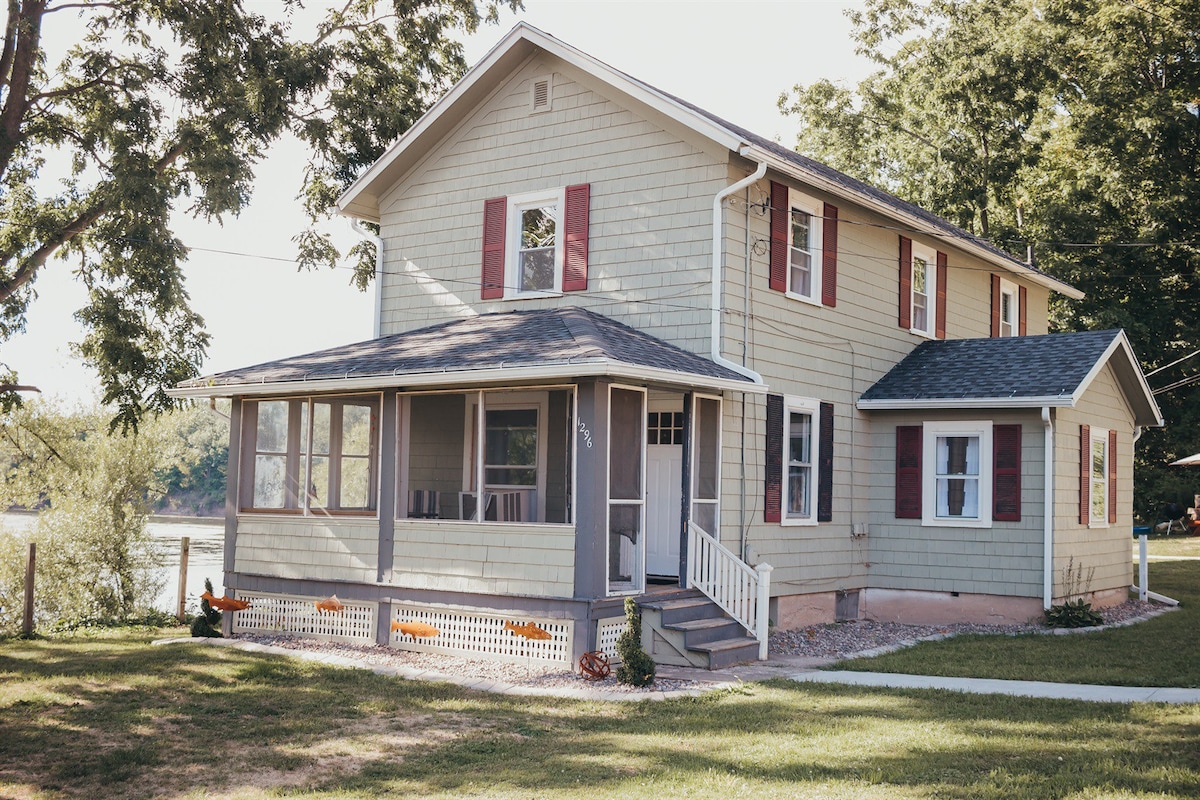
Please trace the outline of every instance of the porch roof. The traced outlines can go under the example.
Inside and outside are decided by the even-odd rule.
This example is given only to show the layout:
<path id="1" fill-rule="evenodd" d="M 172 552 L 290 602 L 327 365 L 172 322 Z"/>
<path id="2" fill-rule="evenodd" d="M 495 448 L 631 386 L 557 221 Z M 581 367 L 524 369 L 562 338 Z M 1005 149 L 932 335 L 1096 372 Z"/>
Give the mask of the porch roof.
<path id="1" fill-rule="evenodd" d="M 1123 330 L 1103 330 L 1030 336 L 932 341 L 922 343 L 863 394 L 856 405 L 861 409 L 993 408 L 1001 407 L 1074 407 L 1103 367 L 1110 363 L 1137 425 L 1163 425 L 1161 414 Z"/>
<path id="2" fill-rule="evenodd" d="M 663 383 L 710 390 L 764 393 L 766 388 L 712 361 L 603 316 L 577 307 L 560 309 L 484 314 L 397 334 L 210 375 L 183 382 L 169 393 L 177 397 L 221 397 L 306 392 L 356 391 L 392 387 L 431 388 L 606 376 L 625 380 Z"/>

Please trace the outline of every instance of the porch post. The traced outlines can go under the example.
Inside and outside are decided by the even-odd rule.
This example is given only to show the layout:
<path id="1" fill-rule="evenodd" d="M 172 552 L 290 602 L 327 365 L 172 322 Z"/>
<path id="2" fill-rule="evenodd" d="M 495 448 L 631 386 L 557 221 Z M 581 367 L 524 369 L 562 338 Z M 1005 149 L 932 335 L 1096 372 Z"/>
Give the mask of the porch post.
<path id="1" fill-rule="evenodd" d="M 576 494 L 574 506 L 575 542 L 575 597 L 581 599 L 603 598 L 607 593 L 607 521 L 608 382 L 590 380 L 577 383 L 577 414 L 574 444 L 575 456 Z"/>
<path id="2" fill-rule="evenodd" d="M 377 561 L 378 567 L 377 582 L 390 584 L 392 578 L 396 508 L 397 425 L 397 395 L 393 389 L 384 393 L 381 401 L 379 425 L 380 435 L 378 466 L 378 518 L 379 524 Z M 390 639 L 390 603 L 380 601 L 377 618 L 376 644 L 387 645 Z"/>
<path id="3" fill-rule="evenodd" d="M 231 400 L 229 443 L 227 463 L 227 480 L 225 506 L 225 524 L 223 558 L 223 581 L 227 595 L 231 588 L 236 588 L 236 580 L 234 576 L 237 532 L 238 488 L 241 479 L 239 468 L 242 462 L 240 447 L 242 424 L 243 404 L 241 398 L 235 397 Z M 230 635 L 232 631 L 232 615 L 225 614 L 222 621 L 223 634 Z"/>
<path id="4" fill-rule="evenodd" d="M 681 499 L 679 562 L 679 585 L 687 589 L 688 541 L 689 543 L 688 529 L 691 513 L 692 478 L 692 456 L 694 439 L 693 432 L 693 393 L 688 392 L 684 394 L 683 407 L 683 436 L 681 472 L 682 476 Z"/>

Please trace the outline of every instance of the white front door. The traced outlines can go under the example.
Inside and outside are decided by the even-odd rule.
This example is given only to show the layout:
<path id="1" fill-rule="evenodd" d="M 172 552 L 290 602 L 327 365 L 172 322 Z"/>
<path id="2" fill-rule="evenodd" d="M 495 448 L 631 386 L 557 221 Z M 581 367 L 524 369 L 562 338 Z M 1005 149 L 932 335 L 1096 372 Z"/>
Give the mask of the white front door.
<path id="1" fill-rule="evenodd" d="M 649 576 L 679 577 L 682 474 L 682 445 L 647 445 L 646 571 Z"/>

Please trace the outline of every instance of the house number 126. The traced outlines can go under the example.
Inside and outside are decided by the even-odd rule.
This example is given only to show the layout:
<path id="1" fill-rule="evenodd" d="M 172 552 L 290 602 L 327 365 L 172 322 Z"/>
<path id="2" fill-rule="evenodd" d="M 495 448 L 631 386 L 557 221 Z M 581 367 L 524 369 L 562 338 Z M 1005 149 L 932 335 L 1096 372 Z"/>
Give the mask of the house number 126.
<path id="1" fill-rule="evenodd" d="M 590 431 L 589 431 L 584 422 L 581 419 L 578 423 L 578 428 L 583 437 L 586 447 L 590 449 L 593 445 Z"/>

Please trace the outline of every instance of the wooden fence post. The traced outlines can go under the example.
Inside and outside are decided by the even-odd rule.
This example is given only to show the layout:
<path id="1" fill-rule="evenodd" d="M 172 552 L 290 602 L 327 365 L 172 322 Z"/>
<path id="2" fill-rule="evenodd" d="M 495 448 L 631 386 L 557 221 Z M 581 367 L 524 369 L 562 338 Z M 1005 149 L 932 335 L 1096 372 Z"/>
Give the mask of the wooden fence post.
<path id="1" fill-rule="evenodd" d="M 185 620 L 185 611 L 187 576 L 189 553 L 190 537 L 186 536 L 181 538 L 180 563 L 178 589 L 177 620 L 182 624 Z"/>
<path id="2" fill-rule="evenodd" d="M 31 635 L 34 629 L 34 584 L 36 553 L 36 543 L 29 542 L 25 581 L 24 612 L 22 630 L 23 635 L 27 636 Z"/>

